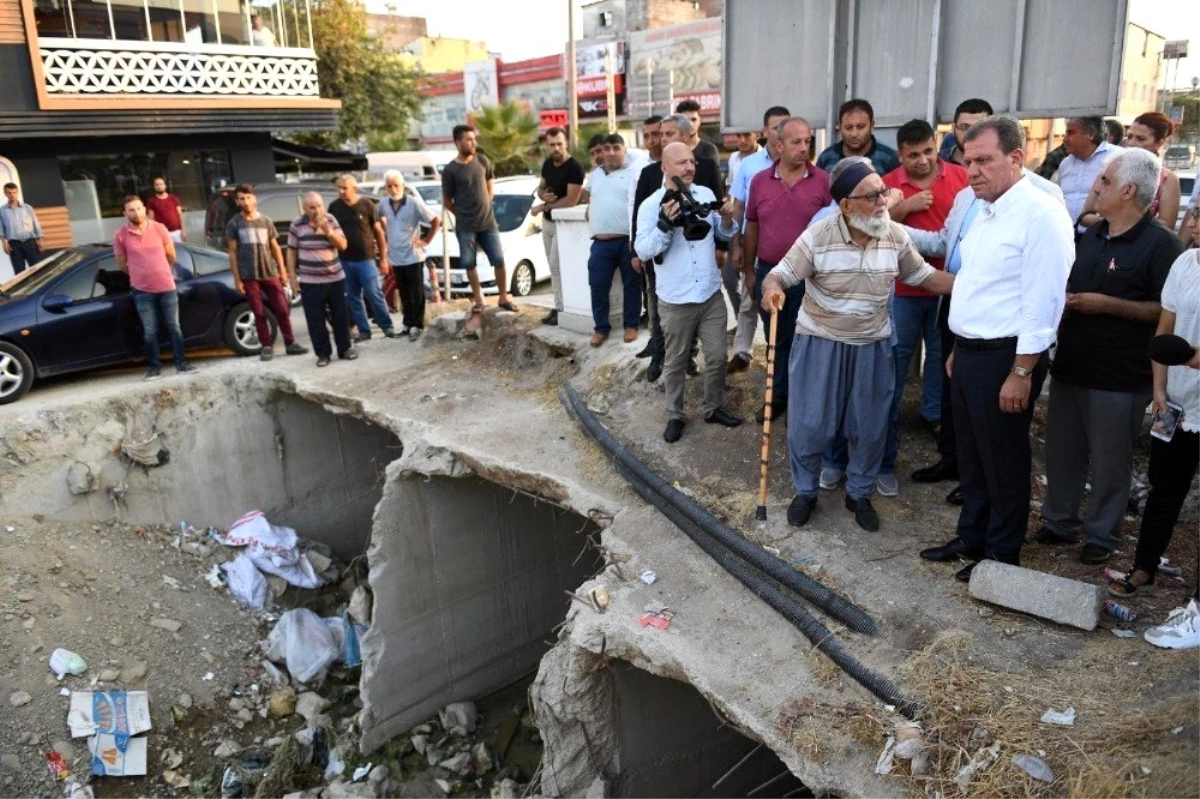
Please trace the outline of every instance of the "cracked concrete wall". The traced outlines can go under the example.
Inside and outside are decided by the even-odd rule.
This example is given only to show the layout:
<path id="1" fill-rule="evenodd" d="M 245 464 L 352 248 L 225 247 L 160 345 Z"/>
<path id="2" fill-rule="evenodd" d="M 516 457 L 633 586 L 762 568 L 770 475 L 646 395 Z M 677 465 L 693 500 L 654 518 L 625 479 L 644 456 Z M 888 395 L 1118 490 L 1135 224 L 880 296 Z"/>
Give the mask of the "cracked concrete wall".
<path id="1" fill-rule="evenodd" d="M 406 473 L 398 465 L 392 468 L 377 510 L 369 555 L 374 603 L 373 625 L 362 641 L 363 750 L 368 751 L 427 718 L 449 702 L 476 698 L 503 687 L 537 668 L 553 628 L 562 621 L 568 600 L 562 591 L 575 588 L 602 565 L 595 553 L 586 547 L 586 535 L 597 528 L 580 515 L 475 476 L 449 477 Z"/>

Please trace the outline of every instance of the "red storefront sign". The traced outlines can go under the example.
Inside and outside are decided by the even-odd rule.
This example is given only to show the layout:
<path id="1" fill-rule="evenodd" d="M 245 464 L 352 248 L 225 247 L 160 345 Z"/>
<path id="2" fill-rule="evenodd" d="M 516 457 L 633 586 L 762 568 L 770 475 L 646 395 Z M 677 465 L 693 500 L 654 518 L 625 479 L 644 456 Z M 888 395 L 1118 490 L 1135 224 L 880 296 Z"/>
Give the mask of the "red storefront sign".
<path id="1" fill-rule="evenodd" d="M 553 127 L 566 127 L 569 123 L 569 115 L 567 109 L 551 109 L 539 111 L 539 129 L 542 133 Z"/>
<path id="2" fill-rule="evenodd" d="M 581 98 L 586 97 L 605 96 L 607 92 L 607 80 L 606 76 L 601 75 L 577 79 L 576 90 L 577 96 Z M 623 93 L 623 74 L 617 73 L 614 77 L 614 93 L 619 94 Z"/>

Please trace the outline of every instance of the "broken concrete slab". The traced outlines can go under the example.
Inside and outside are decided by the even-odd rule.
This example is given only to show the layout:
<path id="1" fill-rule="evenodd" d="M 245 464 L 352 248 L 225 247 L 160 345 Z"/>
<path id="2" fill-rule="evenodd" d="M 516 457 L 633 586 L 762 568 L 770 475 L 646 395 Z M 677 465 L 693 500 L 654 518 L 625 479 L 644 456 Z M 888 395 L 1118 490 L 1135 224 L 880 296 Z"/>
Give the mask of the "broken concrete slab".
<path id="1" fill-rule="evenodd" d="M 457 336 L 461 334 L 465 327 L 467 315 L 467 311 L 452 311 L 440 315 L 435 318 L 432 323 L 433 327 L 446 335 Z"/>
<path id="2" fill-rule="evenodd" d="M 1094 630 L 1099 622 L 1104 598 L 1098 586 L 988 559 L 976 564 L 971 576 L 969 590 L 972 597 L 994 604 L 1088 631 Z"/>

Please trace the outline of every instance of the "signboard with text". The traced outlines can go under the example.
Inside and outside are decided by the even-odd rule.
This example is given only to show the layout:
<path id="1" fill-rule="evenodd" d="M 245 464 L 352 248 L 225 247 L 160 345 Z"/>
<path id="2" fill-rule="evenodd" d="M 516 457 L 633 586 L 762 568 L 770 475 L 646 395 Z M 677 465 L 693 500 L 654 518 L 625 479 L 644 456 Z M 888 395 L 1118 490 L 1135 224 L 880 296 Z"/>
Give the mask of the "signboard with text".
<path id="1" fill-rule="evenodd" d="M 495 59 L 487 59 L 479 61 L 468 63 L 463 68 L 464 95 L 468 112 L 472 113 L 480 111 L 487 107 L 497 105 L 499 101 L 499 91 Z"/>
<path id="2" fill-rule="evenodd" d="M 539 112 L 539 131 L 543 133 L 549 129 L 555 127 L 559 127 L 566 128 L 569 123 L 569 114 L 567 109 L 548 109 Z"/>
<path id="3" fill-rule="evenodd" d="M 669 105 L 690 97 L 700 102 L 706 114 L 716 115 L 720 112 L 722 67 L 722 22 L 719 17 L 678 25 L 633 32 L 630 36 L 629 81 L 630 112 L 639 115 L 654 113 L 670 113 L 674 108 Z"/>

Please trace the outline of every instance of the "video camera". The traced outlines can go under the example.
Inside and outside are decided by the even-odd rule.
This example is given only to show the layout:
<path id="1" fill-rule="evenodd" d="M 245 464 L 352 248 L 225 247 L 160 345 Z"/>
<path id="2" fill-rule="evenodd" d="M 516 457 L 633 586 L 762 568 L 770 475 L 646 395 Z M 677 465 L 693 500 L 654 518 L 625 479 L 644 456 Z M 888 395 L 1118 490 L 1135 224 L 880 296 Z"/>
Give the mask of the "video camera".
<path id="1" fill-rule="evenodd" d="M 684 185 L 681 179 L 677 176 L 672 178 L 675 188 L 665 191 L 662 201 L 662 205 L 675 200 L 680 206 L 680 215 L 674 220 L 670 220 L 660 211 L 660 226 L 665 230 L 673 226 L 682 228 L 685 239 L 689 241 L 700 241 L 707 237 L 712 227 L 707 218 L 711 212 L 722 208 L 722 202 L 717 200 L 703 203 L 696 200 Z"/>

